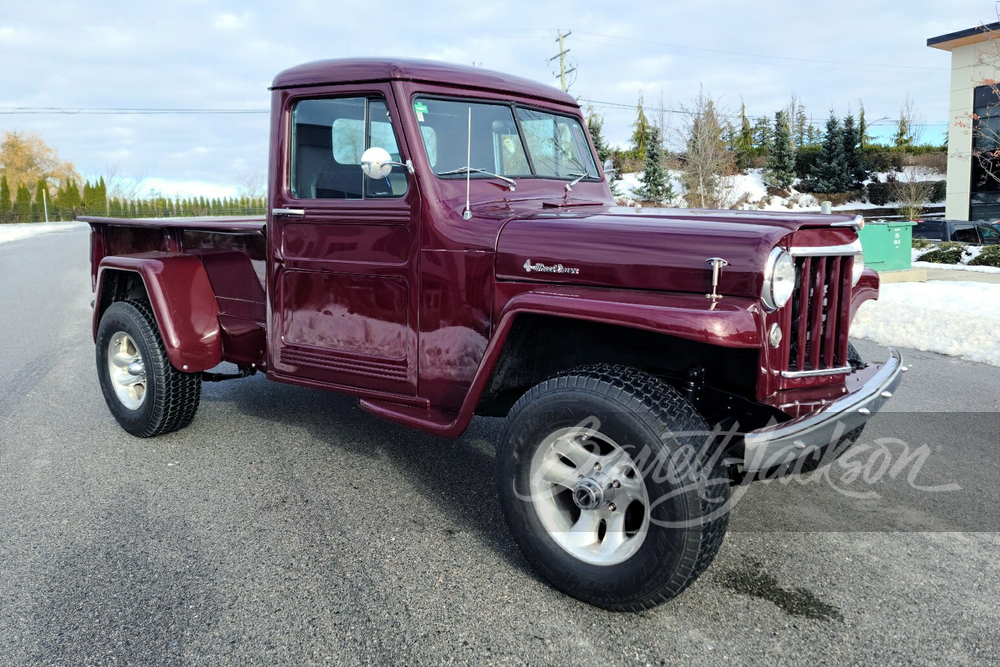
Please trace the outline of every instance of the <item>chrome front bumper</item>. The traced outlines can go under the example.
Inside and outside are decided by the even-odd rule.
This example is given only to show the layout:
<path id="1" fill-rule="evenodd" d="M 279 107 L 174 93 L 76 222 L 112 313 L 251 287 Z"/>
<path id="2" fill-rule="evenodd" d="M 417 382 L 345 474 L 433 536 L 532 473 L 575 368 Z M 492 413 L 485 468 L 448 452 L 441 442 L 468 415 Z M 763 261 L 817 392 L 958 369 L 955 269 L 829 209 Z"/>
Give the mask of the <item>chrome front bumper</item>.
<path id="1" fill-rule="evenodd" d="M 743 466 L 744 472 L 756 472 L 789 463 L 809 455 L 817 449 L 839 440 L 845 435 L 863 424 L 885 404 L 897 387 L 904 369 L 900 353 L 893 348 L 889 348 L 889 360 L 861 387 L 828 404 L 822 409 L 786 422 L 749 432 L 744 437 L 745 450 Z"/>

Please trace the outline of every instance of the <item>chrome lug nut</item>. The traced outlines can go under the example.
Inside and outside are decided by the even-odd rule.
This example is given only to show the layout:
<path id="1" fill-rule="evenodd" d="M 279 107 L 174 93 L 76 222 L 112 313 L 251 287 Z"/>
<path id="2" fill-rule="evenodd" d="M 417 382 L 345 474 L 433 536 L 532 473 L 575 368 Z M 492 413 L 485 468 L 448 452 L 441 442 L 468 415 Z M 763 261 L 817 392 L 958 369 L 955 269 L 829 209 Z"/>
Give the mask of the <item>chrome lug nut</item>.
<path id="1" fill-rule="evenodd" d="M 613 512 L 616 511 L 617 507 L 616 507 L 615 503 L 609 503 L 608 507 L 609 511 Z"/>
<path id="2" fill-rule="evenodd" d="M 612 483 L 612 487 L 616 489 L 620 488 L 621 484 L 620 480 L 615 479 Z"/>

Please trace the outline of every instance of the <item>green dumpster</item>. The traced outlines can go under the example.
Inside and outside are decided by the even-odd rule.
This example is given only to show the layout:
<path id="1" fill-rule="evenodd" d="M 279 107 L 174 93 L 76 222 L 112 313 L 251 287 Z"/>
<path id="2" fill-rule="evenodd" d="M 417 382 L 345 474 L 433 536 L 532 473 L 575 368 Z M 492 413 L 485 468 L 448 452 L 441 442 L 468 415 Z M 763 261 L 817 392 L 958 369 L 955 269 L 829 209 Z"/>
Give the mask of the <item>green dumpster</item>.
<path id="1" fill-rule="evenodd" d="M 910 221 L 881 221 L 877 222 L 867 222 L 859 234 L 862 245 L 865 265 L 880 272 L 887 271 L 902 270 L 911 268 L 912 227 L 917 223 Z"/>

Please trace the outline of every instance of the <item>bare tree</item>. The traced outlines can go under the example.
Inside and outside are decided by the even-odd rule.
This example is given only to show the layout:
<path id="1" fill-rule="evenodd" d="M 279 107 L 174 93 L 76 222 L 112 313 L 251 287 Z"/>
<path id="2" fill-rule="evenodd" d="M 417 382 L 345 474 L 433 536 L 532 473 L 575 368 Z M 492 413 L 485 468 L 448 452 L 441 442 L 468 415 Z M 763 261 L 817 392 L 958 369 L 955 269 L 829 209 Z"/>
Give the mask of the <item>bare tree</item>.
<path id="1" fill-rule="evenodd" d="M 980 169 L 974 171 L 974 177 L 978 176 L 980 187 L 989 179 L 1000 182 L 1000 83 L 994 78 L 985 78 L 977 82 L 977 87 L 985 87 L 989 89 L 988 104 L 980 105 L 978 93 L 973 112 L 956 120 L 956 125 L 966 131 L 971 131 L 972 139 L 972 147 L 971 152 L 974 162 Z M 987 70 L 1000 71 L 1000 33 L 984 26 L 980 29 L 987 34 L 987 41 L 977 48 L 976 64 Z"/>
<path id="2" fill-rule="evenodd" d="M 106 164 L 104 177 L 105 181 L 107 197 L 109 201 L 116 198 L 122 201 L 132 201 L 140 198 L 144 191 L 144 183 L 147 178 L 143 175 L 135 177 L 126 177 L 121 171 L 118 164 Z"/>
<path id="3" fill-rule="evenodd" d="M 923 116 L 916 108 L 910 95 L 908 93 L 900 110 L 897 133 L 894 139 L 895 146 L 906 148 L 919 144 L 923 134 Z"/>
<path id="4" fill-rule="evenodd" d="M 932 194 L 933 184 L 930 179 L 934 173 L 929 167 L 914 165 L 911 156 L 908 163 L 892 183 L 890 190 L 894 200 L 899 203 L 899 212 L 909 220 L 916 219 L 922 215 L 924 204 L 928 202 Z"/>
<path id="5" fill-rule="evenodd" d="M 684 147 L 684 155 L 682 161 L 682 183 L 685 187 L 687 205 L 702 208 L 729 208 L 733 203 L 733 182 L 731 177 L 734 165 L 733 155 L 727 148 L 723 139 L 723 124 L 721 119 L 726 115 L 718 110 L 716 102 L 701 90 L 690 107 L 682 107 L 688 119 L 680 138 Z"/>
<path id="6" fill-rule="evenodd" d="M 253 199 L 263 198 L 266 194 L 266 179 L 264 173 L 259 170 L 243 167 L 237 168 L 236 177 L 238 196 Z"/>

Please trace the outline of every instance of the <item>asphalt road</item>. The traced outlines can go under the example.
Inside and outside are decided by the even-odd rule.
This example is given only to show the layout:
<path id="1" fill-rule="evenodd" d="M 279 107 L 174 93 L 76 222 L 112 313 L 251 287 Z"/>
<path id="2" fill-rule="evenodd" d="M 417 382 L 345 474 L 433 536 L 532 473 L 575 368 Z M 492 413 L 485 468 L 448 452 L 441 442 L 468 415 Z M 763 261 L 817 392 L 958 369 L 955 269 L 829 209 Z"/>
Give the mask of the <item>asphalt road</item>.
<path id="1" fill-rule="evenodd" d="M 261 378 L 205 386 L 201 409 L 191 428 L 152 440 L 133 439 L 116 426 L 101 397 L 94 370 L 87 234 L 75 231 L 0 245 L 0 665 L 63 665 L 556 664 L 561 665 L 760 664 L 984 664 L 1000 660 L 1000 547 L 997 488 L 998 368 L 906 350 L 912 369 L 886 412 L 870 423 L 865 438 L 894 437 L 930 447 L 925 467 L 909 482 L 913 462 L 865 486 L 826 477 L 807 483 L 753 484 L 734 510 L 730 534 L 713 566 L 680 598 L 648 613 L 614 615 L 555 592 L 531 572 L 511 541 L 501 520 L 491 472 L 499 421 L 479 418 L 459 441 L 440 440 L 385 423 L 363 412 L 348 398 L 271 383 Z M 912 487 L 948 484 L 963 487 L 952 491 L 917 491 Z M 875 480 L 880 463 L 865 456 L 866 475 Z M 850 498 L 844 490 L 876 492 L 878 497 Z M 859 342 L 863 355 L 879 356 L 879 347 Z"/>

